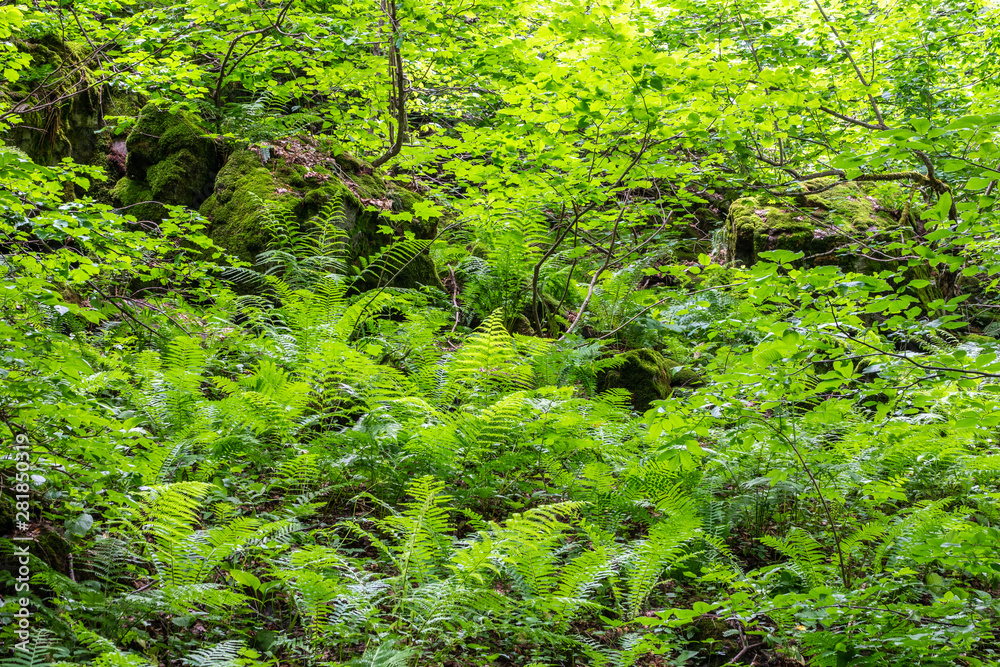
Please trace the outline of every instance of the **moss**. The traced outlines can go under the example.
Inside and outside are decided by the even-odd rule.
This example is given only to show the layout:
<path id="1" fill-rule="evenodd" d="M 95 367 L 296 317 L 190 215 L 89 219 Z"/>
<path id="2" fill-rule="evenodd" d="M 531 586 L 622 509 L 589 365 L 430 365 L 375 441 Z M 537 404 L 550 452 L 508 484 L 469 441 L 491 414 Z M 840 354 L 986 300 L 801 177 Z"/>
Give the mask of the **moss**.
<path id="1" fill-rule="evenodd" d="M 116 207 L 128 207 L 123 213 L 134 216 L 140 220 L 158 220 L 163 218 L 167 212 L 160 204 L 155 202 L 153 195 L 148 185 L 143 182 L 130 179 L 126 177 L 119 180 L 111 191 L 111 198 Z"/>
<path id="2" fill-rule="evenodd" d="M 731 205 L 726 230 L 728 256 L 749 265 L 755 263 L 760 252 L 782 249 L 804 253 L 807 262 L 814 264 L 841 264 L 845 270 L 865 270 L 856 264 L 859 258 L 835 255 L 835 249 L 848 241 L 848 237 L 857 232 L 868 231 L 876 232 L 897 225 L 888 213 L 880 212 L 876 202 L 860 184 L 844 183 L 828 190 L 799 195 L 794 207 L 753 197 L 738 199 Z M 830 185 L 834 182 L 829 179 L 818 179 L 801 184 L 808 190 L 817 191 Z"/>
<path id="3" fill-rule="evenodd" d="M 30 93 L 34 93 L 34 102 L 43 102 L 58 97 L 65 98 L 63 102 L 25 115 L 22 126 L 11 128 L 9 140 L 27 153 L 37 164 L 54 165 L 67 156 L 82 164 L 91 164 L 97 152 L 99 137 L 95 134 L 101 127 L 101 98 L 96 89 L 88 89 L 96 80 L 94 75 L 83 63 L 87 53 L 86 45 L 62 41 L 56 34 L 46 34 L 27 40 L 18 40 L 13 43 L 20 53 L 30 56 L 30 63 L 17 83 L 0 91 L 0 101 L 19 100 Z M 59 67 L 77 73 L 71 77 L 50 77 Z"/>
<path id="4" fill-rule="evenodd" d="M 200 212 L 212 222 L 208 235 L 221 247 L 245 261 L 252 261 L 256 255 L 265 250 L 269 238 L 267 233 L 260 223 L 261 202 L 277 199 L 275 182 L 271 172 L 263 166 L 258 155 L 248 149 L 233 153 L 218 175 L 214 192 L 200 208 Z"/>
<path id="5" fill-rule="evenodd" d="M 605 372 L 599 379 L 599 387 L 602 391 L 613 388 L 622 388 L 628 390 L 632 396 L 634 409 L 639 412 L 644 412 L 649 409 L 652 402 L 668 398 L 673 387 L 698 384 L 702 379 L 697 373 L 689 369 L 684 369 L 676 362 L 651 349 L 641 349 L 630 351 L 621 356 L 621 364 Z"/>
<path id="6" fill-rule="evenodd" d="M 748 265 L 755 263 L 760 252 L 778 249 L 786 249 L 795 251 L 806 250 L 815 237 L 815 223 L 805 215 L 795 215 L 790 211 L 760 203 L 756 198 L 741 198 L 731 204 L 727 235 L 728 252 L 731 257 Z"/>
<path id="7" fill-rule="evenodd" d="M 149 168 L 146 180 L 155 198 L 167 201 L 185 201 L 192 198 L 192 187 L 189 175 L 199 169 L 197 158 L 187 150 L 182 150 L 169 156 Z"/>
<path id="8" fill-rule="evenodd" d="M 398 187 L 394 187 L 389 190 L 390 197 L 393 201 L 393 211 L 412 211 L 417 203 L 423 201 L 423 197 L 416 193 Z"/>
<path id="9" fill-rule="evenodd" d="M 125 141 L 127 156 L 125 162 L 126 177 L 134 182 L 144 184 L 154 198 L 164 204 L 179 205 L 196 208 L 212 193 L 214 173 L 217 158 L 214 142 L 202 136 L 203 132 L 195 117 L 185 112 L 173 114 L 147 103 L 142 109 L 135 125 Z"/>
<path id="10" fill-rule="evenodd" d="M 347 173 L 353 175 L 361 173 L 363 171 L 370 171 L 371 167 L 359 159 L 346 153 L 339 153 L 334 156 L 334 158 L 340 168 Z"/>
<path id="11" fill-rule="evenodd" d="M 360 198 L 385 199 L 389 191 L 381 177 L 363 173 L 356 174 L 347 182 L 321 165 L 308 168 L 279 159 L 272 160 L 265 167 L 256 153 L 244 149 L 233 154 L 217 176 L 214 192 L 201 207 L 200 212 L 213 222 L 208 232 L 216 244 L 245 261 L 252 261 L 256 255 L 265 250 L 270 240 L 268 232 L 260 224 L 261 201 L 274 201 L 300 224 L 306 224 L 332 202 L 340 202 L 342 215 L 339 224 L 348 235 L 352 262 L 375 255 L 391 242 L 391 238 L 380 233 L 379 227 L 388 223 L 378 212 L 367 210 Z M 434 263 L 426 253 L 422 253 L 410 262 L 394 282 L 395 286 L 416 288 L 422 284 L 442 288 Z M 420 222 L 402 224 L 400 230 L 412 232 L 419 238 L 434 238 L 437 224 Z M 399 197 L 410 209 L 419 196 Z M 319 176 L 306 176 L 312 172 Z"/>
<path id="12" fill-rule="evenodd" d="M 200 172 L 207 172 L 215 162 L 214 144 L 209 140 L 201 136 L 204 132 L 193 115 L 183 112 L 174 114 L 158 108 L 155 104 L 149 103 L 141 111 L 136 123 L 125 142 L 128 152 L 126 163 L 126 175 L 136 180 L 145 180 L 149 168 L 176 153 L 187 150 L 195 159 Z M 192 174 L 192 178 L 196 176 L 201 174 Z"/>
<path id="13" fill-rule="evenodd" d="M 374 174 L 362 174 L 364 173 L 352 177 L 352 181 L 357 185 L 363 197 L 370 198 L 383 197 L 388 190 L 384 181 L 381 177 Z"/>
<path id="14" fill-rule="evenodd" d="M 815 194 L 805 194 L 800 198 L 803 203 L 824 209 L 829 213 L 827 224 L 846 227 L 856 231 L 861 231 L 884 226 L 885 221 L 875 215 L 875 203 L 868 193 L 857 182 L 849 182 Z M 829 186 L 835 181 L 831 179 L 816 179 L 802 184 L 808 190 L 818 190 Z"/>

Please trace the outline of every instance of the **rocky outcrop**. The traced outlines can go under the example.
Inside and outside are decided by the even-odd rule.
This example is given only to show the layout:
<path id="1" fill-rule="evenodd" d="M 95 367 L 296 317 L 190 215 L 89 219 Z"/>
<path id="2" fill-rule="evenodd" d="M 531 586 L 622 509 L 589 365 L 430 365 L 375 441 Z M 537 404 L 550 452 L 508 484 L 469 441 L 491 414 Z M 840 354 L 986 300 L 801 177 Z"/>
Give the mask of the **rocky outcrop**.
<path id="1" fill-rule="evenodd" d="M 822 189 L 832 184 L 829 180 L 820 179 L 802 184 L 806 191 L 793 201 L 772 202 L 762 197 L 744 197 L 731 204 L 725 230 L 725 245 L 728 260 L 750 265 L 756 262 L 760 252 L 783 249 L 803 252 L 808 265 L 837 264 L 846 270 L 863 272 L 872 268 L 864 265 L 865 259 L 857 254 L 851 256 L 837 255 L 837 249 L 860 237 L 881 233 L 898 226 L 897 217 L 881 206 L 877 200 L 858 183 L 844 183 L 828 190 Z"/>
<path id="2" fill-rule="evenodd" d="M 79 164 L 91 164 L 100 150 L 98 130 L 102 128 L 102 90 L 98 88 L 87 89 L 94 77 L 86 68 L 81 66 L 87 51 L 86 45 L 62 41 L 57 35 L 42 35 L 34 39 L 17 41 L 15 45 L 19 52 L 30 57 L 28 68 L 18 80 L 6 90 L 0 90 L 0 98 L 21 105 L 17 108 L 39 108 L 24 115 L 21 124 L 11 130 L 8 142 L 26 153 L 35 163 L 52 166 L 68 156 Z M 77 72 L 75 77 L 51 76 L 58 72 Z"/>
<path id="3" fill-rule="evenodd" d="M 749 266 L 757 262 L 759 253 L 780 249 L 804 253 L 801 263 L 807 266 L 836 265 L 845 271 L 871 274 L 886 270 L 900 272 L 910 280 L 920 280 L 922 286 L 912 290 L 925 308 L 941 297 L 942 292 L 933 282 L 932 272 L 926 263 L 912 265 L 908 262 L 892 260 L 892 251 L 879 251 L 881 256 L 874 258 L 863 252 L 841 252 L 843 248 L 860 241 L 871 248 L 883 248 L 902 237 L 913 237 L 914 229 L 902 189 L 896 191 L 896 203 L 875 198 L 875 184 L 848 182 L 826 189 L 836 181 L 830 179 L 818 179 L 801 184 L 806 190 L 792 201 L 773 202 L 762 197 L 747 197 L 736 200 L 731 206 L 723 232 L 726 260 L 739 262 Z"/>
<path id="4" fill-rule="evenodd" d="M 351 264 L 372 256 L 406 233 L 417 239 L 430 240 L 437 234 L 437 220 L 422 222 L 411 216 L 408 222 L 393 221 L 384 212 L 411 212 L 421 197 L 414 193 L 388 184 L 361 161 L 345 154 L 326 154 L 304 139 L 291 139 L 270 148 L 267 162 L 257 151 L 240 150 L 233 153 L 218 174 L 213 193 L 199 209 L 210 222 L 209 235 L 220 247 L 244 261 L 251 262 L 266 249 L 271 238 L 262 214 L 264 207 L 273 207 L 277 214 L 287 216 L 301 225 L 315 224 L 315 217 L 322 212 L 336 211 L 330 219 L 347 233 Z M 430 285 L 443 289 L 435 267 L 425 251 L 413 258 L 392 282 L 403 288 Z M 384 233 L 391 228 L 395 234 Z"/>
<path id="5" fill-rule="evenodd" d="M 68 158 L 79 164 L 96 166 L 105 169 L 108 181 L 92 183 L 86 194 L 108 204 L 111 200 L 109 189 L 124 172 L 124 140 L 112 136 L 106 123 L 108 117 L 134 117 L 139 109 L 130 94 L 107 85 L 95 85 L 97 78 L 87 65 L 88 45 L 63 41 L 59 36 L 43 34 L 27 40 L 17 40 L 14 44 L 19 53 L 29 57 L 28 67 L 20 72 L 20 77 L 6 88 L 0 88 L 0 100 L 25 110 L 19 124 L 10 129 L 5 138 L 6 143 L 20 150 L 38 164 L 52 166 Z M 78 188 L 75 194 L 82 194 L 84 189 Z"/>

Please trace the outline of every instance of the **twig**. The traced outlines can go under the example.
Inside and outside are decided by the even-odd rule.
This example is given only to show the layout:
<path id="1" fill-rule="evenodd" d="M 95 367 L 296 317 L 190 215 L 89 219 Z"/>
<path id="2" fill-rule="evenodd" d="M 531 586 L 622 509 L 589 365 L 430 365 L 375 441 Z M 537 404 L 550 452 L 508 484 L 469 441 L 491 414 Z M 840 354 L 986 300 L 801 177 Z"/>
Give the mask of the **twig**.
<path id="1" fill-rule="evenodd" d="M 384 0 L 383 9 L 389 18 L 390 28 L 390 43 L 389 48 L 390 74 L 393 78 L 394 90 L 392 94 L 395 104 L 397 129 L 395 139 L 389 148 L 382 155 L 372 162 L 372 167 L 377 168 L 399 154 L 407 137 L 406 94 L 406 80 L 403 70 L 403 62 L 397 42 L 401 39 L 396 12 L 396 0 Z"/>
<path id="2" fill-rule="evenodd" d="M 617 237 L 617 233 L 619 225 L 625 214 L 626 208 L 622 207 L 618 217 L 615 222 L 612 232 L 610 245 L 608 249 L 605 261 L 601 267 L 595 273 L 589 285 L 587 294 L 578 310 L 576 317 L 559 340 L 562 341 L 571 333 L 582 318 L 587 306 L 593 295 L 596 283 L 600 276 L 607 268 L 611 261 Z"/>
<path id="3" fill-rule="evenodd" d="M 814 0 L 814 2 L 824 20 L 830 28 L 853 67 L 861 83 L 866 89 L 866 94 L 878 121 L 878 126 L 870 129 L 888 129 L 884 122 L 880 109 L 874 98 L 868 90 L 871 84 L 865 78 L 846 44 L 840 35 L 835 25 L 829 18 L 819 1 L 820 0 Z"/>

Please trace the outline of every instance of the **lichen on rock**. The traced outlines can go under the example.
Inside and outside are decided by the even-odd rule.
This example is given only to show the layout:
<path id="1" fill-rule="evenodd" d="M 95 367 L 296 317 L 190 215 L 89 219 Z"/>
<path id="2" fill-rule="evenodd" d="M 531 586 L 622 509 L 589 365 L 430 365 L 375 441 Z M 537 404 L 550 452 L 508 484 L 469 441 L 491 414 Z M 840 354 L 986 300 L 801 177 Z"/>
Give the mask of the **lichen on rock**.
<path id="1" fill-rule="evenodd" d="M 882 210 L 878 203 L 861 184 L 850 182 L 830 187 L 835 182 L 829 179 L 817 179 L 802 183 L 804 191 L 791 202 L 776 202 L 760 196 L 740 198 L 731 204 L 726 225 L 726 242 L 728 258 L 749 265 L 755 264 L 760 252 L 782 249 L 803 252 L 809 264 L 840 264 L 847 270 L 865 270 L 856 263 L 861 258 L 836 256 L 836 249 L 860 234 L 882 232 L 899 224 L 889 212 Z"/>

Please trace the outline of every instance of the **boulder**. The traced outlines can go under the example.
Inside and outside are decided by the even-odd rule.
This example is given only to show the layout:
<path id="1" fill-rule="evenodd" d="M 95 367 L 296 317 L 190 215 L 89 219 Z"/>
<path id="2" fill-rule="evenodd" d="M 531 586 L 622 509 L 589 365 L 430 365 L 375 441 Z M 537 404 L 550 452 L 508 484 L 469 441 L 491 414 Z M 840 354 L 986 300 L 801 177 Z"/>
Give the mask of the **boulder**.
<path id="1" fill-rule="evenodd" d="M 5 89 L 0 88 L 0 100 L 17 104 L 33 93 L 24 103 L 28 108 L 66 96 L 62 102 L 25 114 L 20 125 L 11 129 L 8 140 L 10 144 L 22 150 L 38 164 L 51 166 L 57 164 L 65 157 L 70 157 L 79 164 L 91 164 L 99 150 L 99 135 L 95 134 L 102 127 L 101 102 L 101 90 L 97 88 L 86 89 L 96 79 L 89 69 L 80 67 L 88 50 L 87 44 L 65 42 L 56 34 L 44 34 L 28 40 L 15 41 L 17 52 L 31 57 L 28 67 L 18 80 Z M 77 76 L 67 77 L 51 76 L 55 71 L 78 72 Z M 47 85 L 47 80 L 55 81 Z"/>
<path id="2" fill-rule="evenodd" d="M 724 243 L 728 260 L 741 262 L 749 266 L 756 262 L 760 252 L 782 249 L 803 252 L 808 265 L 837 264 L 846 270 L 861 272 L 872 270 L 863 257 L 838 255 L 835 250 L 857 237 L 882 233 L 899 225 L 896 217 L 881 206 L 873 196 L 858 183 L 848 182 L 824 191 L 832 182 L 825 178 L 802 183 L 805 193 L 790 201 L 774 202 L 761 197 L 745 197 L 732 202 L 726 223 Z M 818 190 L 814 195 L 809 190 Z"/>
<path id="3" fill-rule="evenodd" d="M 244 261 L 253 262 L 256 256 L 267 249 L 271 238 L 262 213 L 265 206 L 274 207 L 274 213 L 302 226 L 322 224 L 318 217 L 322 212 L 348 235 L 350 260 L 354 265 L 392 244 L 393 236 L 385 233 L 387 227 L 393 227 L 394 236 L 409 233 L 417 239 L 433 239 L 437 233 L 437 221 L 421 222 L 416 219 L 403 223 L 390 220 L 383 212 L 412 212 L 415 204 L 422 199 L 418 194 L 388 184 L 361 161 L 345 154 L 329 155 L 323 153 L 304 140 L 292 139 L 272 150 L 266 163 L 258 152 L 245 149 L 234 152 L 219 172 L 212 194 L 199 209 L 210 222 L 209 235 L 217 245 Z M 429 285 L 443 289 L 434 264 L 425 251 L 411 260 L 392 283 L 400 288 Z"/>
<path id="4" fill-rule="evenodd" d="M 106 125 L 107 117 L 135 117 L 140 111 L 130 93 L 107 85 L 93 87 L 98 75 L 84 64 L 89 52 L 88 44 L 66 41 L 54 34 L 43 34 L 26 40 L 17 40 L 14 44 L 19 53 L 30 57 L 28 68 L 22 71 L 19 79 L 0 91 L 0 100 L 28 108 L 39 105 L 43 108 L 23 114 L 22 122 L 8 130 L 5 141 L 27 155 L 37 164 L 51 166 L 59 164 L 64 158 L 71 158 L 75 163 L 102 167 L 108 179 L 93 181 L 85 193 L 103 203 L 112 203 L 110 188 L 124 173 L 125 141 L 112 136 Z M 57 71 L 77 71 L 73 77 L 51 76 Z M 67 192 L 67 198 L 83 194 L 84 188 L 77 187 L 76 192 Z M 47 105 L 54 99 L 62 99 L 58 104 Z"/>
<path id="5" fill-rule="evenodd" d="M 836 265 L 845 271 L 872 274 L 887 270 L 903 273 L 910 280 L 928 280 L 932 284 L 914 289 L 914 293 L 925 308 L 941 297 L 941 290 L 933 283 L 931 270 L 925 262 L 910 267 L 908 262 L 876 261 L 859 252 L 845 253 L 837 250 L 861 238 L 874 247 L 883 246 L 900 236 L 912 237 L 914 230 L 905 203 L 897 208 L 891 203 L 882 204 L 874 195 L 875 184 L 851 182 L 842 183 L 830 189 L 824 189 L 834 183 L 835 179 L 816 179 L 801 184 L 806 190 L 792 201 L 773 202 L 761 196 L 741 198 L 732 203 L 724 229 L 723 238 L 725 260 L 741 262 L 748 266 L 755 264 L 761 252 L 781 249 L 805 253 L 801 263 L 807 266 Z M 902 189 L 897 190 L 895 198 L 905 202 Z"/>
<path id="6" fill-rule="evenodd" d="M 171 113 L 149 102 L 141 111 L 135 125 L 126 139 L 125 177 L 119 180 L 112 191 L 113 200 L 118 207 L 130 207 L 126 212 L 140 219 L 160 220 L 165 216 L 165 210 L 160 204 L 179 205 L 197 209 L 212 191 L 218 162 L 216 147 L 194 116 L 186 112 Z"/>
<path id="7" fill-rule="evenodd" d="M 627 352 L 619 357 L 618 365 L 603 372 L 598 379 L 598 390 L 603 391 L 615 388 L 627 389 L 632 396 L 633 406 L 636 411 L 642 413 L 649 409 L 652 402 L 665 399 L 669 396 L 673 388 L 700 384 L 701 378 L 695 371 L 683 367 L 676 362 L 651 349 L 645 348 Z"/>

